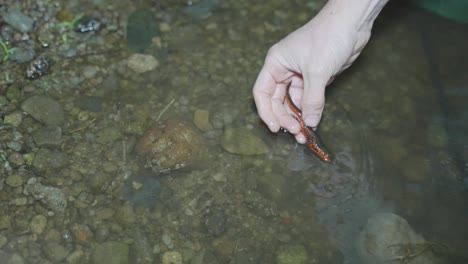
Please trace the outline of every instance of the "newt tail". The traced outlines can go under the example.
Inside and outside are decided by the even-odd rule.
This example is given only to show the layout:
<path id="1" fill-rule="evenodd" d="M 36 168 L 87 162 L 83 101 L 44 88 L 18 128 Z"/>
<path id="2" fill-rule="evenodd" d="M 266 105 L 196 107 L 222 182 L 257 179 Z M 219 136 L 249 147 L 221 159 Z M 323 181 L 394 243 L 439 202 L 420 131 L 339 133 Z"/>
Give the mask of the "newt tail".
<path id="1" fill-rule="evenodd" d="M 332 161 L 332 156 L 324 145 L 321 141 L 316 131 L 306 125 L 302 117 L 302 112 L 292 101 L 290 97 L 289 90 L 292 82 L 290 82 L 286 89 L 285 101 L 293 113 L 293 117 L 298 121 L 300 125 L 300 129 L 301 133 L 305 136 L 306 140 L 306 145 L 312 152 L 314 154 L 323 161 L 329 163 Z"/>

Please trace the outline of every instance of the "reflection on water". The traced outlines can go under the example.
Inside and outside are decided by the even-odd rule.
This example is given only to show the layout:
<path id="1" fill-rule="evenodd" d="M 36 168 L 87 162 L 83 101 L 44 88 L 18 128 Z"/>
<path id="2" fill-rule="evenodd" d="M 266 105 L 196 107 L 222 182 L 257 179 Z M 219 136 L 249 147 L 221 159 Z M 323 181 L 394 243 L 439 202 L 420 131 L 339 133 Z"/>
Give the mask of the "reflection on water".
<path id="1" fill-rule="evenodd" d="M 260 121 L 252 102 L 251 88 L 269 46 L 306 21 L 324 1 L 290 3 L 286 11 L 282 1 L 271 1 L 260 6 L 247 1 L 149 1 L 144 5 L 126 1 L 108 3 L 104 0 L 77 5 L 73 3 L 50 6 L 41 1 L 34 5 L 27 0 L 18 4 L 27 15 L 37 18 L 36 26 L 28 37 L 50 45 L 45 49 L 12 33 L 2 24 L 2 39 L 27 55 L 30 49 L 54 59 L 54 65 L 49 73 L 37 80 L 26 81 L 18 58 L 0 63 L 2 72 L 0 105 L 3 121 L 0 130 L 0 263 L 13 263 L 154 263 L 362 263 L 356 249 L 356 239 L 370 217 L 382 212 L 393 212 L 409 222 L 408 228 L 423 236 L 428 245 L 445 245 L 447 250 L 435 258 L 429 249 L 421 254 L 437 263 L 466 263 L 468 204 L 468 126 L 467 28 L 402 3 L 391 2 L 376 23 L 374 35 L 358 61 L 328 88 L 325 116 L 318 130 L 323 140 L 336 157 L 330 165 L 321 162 L 287 133 L 270 134 Z M 60 20 L 69 20 L 82 12 L 102 19 L 106 28 L 84 35 L 55 25 Z M 148 33 L 140 39 L 146 43 L 132 43 L 147 56 L 131 56 L 125 30 L 131 30 L 130 36 Z M 52 205 L 65 205 L 64 214 L 56 214 Z M 5 1 L 0 6 L 3 15 L 13 3 Z M 388 250 L 386 260 L 398 257 L 398 252 Z M 32 186 L 38 186 L 47 191 L 31 194 Z M 48 122 L 58 114 L 60 122 Z M 27 98 L 32 107 L 24 107 Z"/>

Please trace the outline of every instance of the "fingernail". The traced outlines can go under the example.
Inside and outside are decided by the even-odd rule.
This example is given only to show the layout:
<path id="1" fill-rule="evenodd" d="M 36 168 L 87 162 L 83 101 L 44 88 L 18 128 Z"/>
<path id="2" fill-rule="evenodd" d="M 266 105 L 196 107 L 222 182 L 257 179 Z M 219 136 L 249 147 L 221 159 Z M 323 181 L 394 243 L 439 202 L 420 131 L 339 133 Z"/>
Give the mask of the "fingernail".
<path id="1" fill-rule="evenodd" d="M 307 115 L 309 116 L 305 116 L 304 119 L 305 124 L 310 127 L 316 127 L 318 124 L 320 120 L 320 116 L 318 115 Z"/>

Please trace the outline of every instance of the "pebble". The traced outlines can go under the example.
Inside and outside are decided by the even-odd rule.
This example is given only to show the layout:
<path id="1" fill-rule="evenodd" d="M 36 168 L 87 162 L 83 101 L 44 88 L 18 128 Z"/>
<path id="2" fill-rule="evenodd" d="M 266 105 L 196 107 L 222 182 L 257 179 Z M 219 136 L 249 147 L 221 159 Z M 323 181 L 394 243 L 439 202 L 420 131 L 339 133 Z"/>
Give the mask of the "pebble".
<path id="1" fill-rule="evenodd" d="M 61 127 L 57 126 L 47 126 L 39 129 L 33 133 L 33 137 L 34 141 L 38 147 L 54 148 L 58 148 L 61 145 L 62 141 L 62 131 Z"/>
<path id="2" fill-rule="evenodd" d="M 167 251 L 169 252 L 165 252 L 162 257 L 162 264 L 182 264 L 183 262 L 182 256 L 179 252 L 175 251 Z"/>
<path id="3" fill-rule="evenodd" d="M 52 178 L 59 170 L 65 166 L 68 160 L 68 156 L 64 153 L 60 151 L 56 150 L 51 150 L 44 148 L 40 148 L 36 153 L 32 162 L 32 167 L 35 172 L 44 174 Z"/>
<path id="4" fill-rule="evenodd" d="M 23 206 L 27 204 L 27 198 L 25 197 L 21 197 L 17 198 L 10 200 L 8 204 L 10 205 L 17 206 Z"/>
<path id="5" fill-rule="evenodd" d="M 136 216 L 134 210 L 132 206 L 128 204 L 123 205 L 125 206 L 120 207 L 116 214 L 115 219 L 120 223 L 124 225 L 130 225 L 136 222 Z"/>
<path id="6" fill-rule="evenodd" d="M 78 248 L 75 250 L 67 256 L 66 261 L 66 263 L 71 264 L 78 264 L 84 262 L 82 261 L 85 255 L 83 250 L 79 248 Z"/>
<path id="7" fill-rule="evenodd" d="M 64 111 L 61 105 L 55 100 L 47 96 L 41 95 L 36 95 L 28 98 L 21 104 L 21 109 L 30 115 L 35 119 L 42 123 L 49 125 L 60 125 L 64 123 L 65 117 Z"/>
<path id="8" fill-rule="evenodd" d="M 32 60 L 36 57 L 36 51 L 35 51 L 33 43 L 28 44 L 22 43 L 18 45 L 17 45 L 15 50 L 12 55 L 11 53 L 10 59 L 19 63 L 24 63 L 28 62 Z"/>
<path id="9" fill-rule="evenodd" d="M 307 259 L 307 252 L 303 245 L 289 245 L 277 251 L 277 264 L 302 264 L 306 263 Z"/>
<path id="10" fill-rule="evenodd" d="M 127 29 L 127 45 L 130 50 L 136 52 L 141 52 L 147 48 L 151 45 L 151 39 L 156 36 L 158 32 L 157 23 L 153 13 L 149 10 L 145 8 L 141 8 L 136 10 L 128 16 Z"/>
<path id="11" fill-rule="evenodd" d="M 8 157 L 8 162 L 9 162 L 11 167 L 16 168 L 20 167 L 20 166 L 24 165 L 25 161 L 22 155 L 18 152 L 11 152 Z"/>
<path id="12" fill-rule="evenodd" d="M 1 248 L 7 243 L 8 239 L 7 237 L 1 234 L 0 235 L 0 248 Z"/>
<path id="13" fill-rule="evenodd" d="M 100 130 L 99 131 L 96 136 L 96 140 L 98 143 L 105 144 L 117 141 L 123 137 L 123 134 L 121 130 L 117 127 L 112 126 L 109 126 L 105 127 Z"/>
<path id="14" fill-rule="evenodd" d="M 91 259 L 92 259 L 91 264 L 100 264 L 104 263 L 109 264 L 126 264 L 130 263 L 129 260 L 129 246 L 123 243 L 114 241 L 109 241 L 96 245 Z"/>
<path id="15" fill-rule="evenodd" d="M 127 64 L 130 69 L 138 73 L 142 73 L 154 70 L 159 64 L 158 60 L 155 59 L 152 55 L 144 54 L 134 54 L 130 56 L 128 60 L 128 64 Z"/>
<path id="16" fill-rule="evenodd" d="M 75 32 L 83 33 L 95 31 L 99 31 L 102 27 L 103 25 L 101 21 L 99 19 L 88 16 L 83 16 L 83 17 L 79 19 L 76 23 L 74 27 Z"/>
<path id="17" fill-rule="evenodd" d="M 43 56 L 38 56 L 38 57 L 31 61 L 29 65 L 26 69 L 26 75 L 29 79 L 33 80 L 47 74 L 49 70 L 50 66 L 50 64 L 47 58 Z"/>
<path id="18" fill-rule="evenodd" d="M 9 229 L 11 226 L 11 217 L 9 215 L 1 214 L 0 217 L 0 230 Z"/>
<path id="19" fill-rule="evenodd" d="M 211 130 L 213 128 L 209 121 L 210 114 L 209 111 L 202 109 L 197 109 L 194 113 L 194 123 L 200 130 L 205 131 Z"/>
<path id="20" fill-rule="evenodd" d="M 19 187 L 24 184 L 24 180 L 22 176 L 18 174 L 14 174 L 9 176 L 8 176 L 5 181 L 5 183 L 9 186 L 14 188 Z"/>
<path id="21" fill-rule="evenodd" d="M 68 250 L 61 244 L 57 242 L 48 242 L 43 249 L 44 253 L 48 258 L 50 260 L 54 263 L 61 263 L 66 258 L 68 254 Z"/>
<path id="22" fill-rule="evenodd" d="M 33 233 L 37 235 L 41 235 L 44 231 L 46 227 L 47 223 L 47 219 L 45 216 L 41 215 L 35 215 L 31 220 L 29 225 L 32 233 Z"/>
<path id="23" fill-rule="evenodd" d="M 27 192 L 33 196 L 36 200 L 40 200 L 42 202 L 51 210 L 57 213 L 64 213 L 67 207 L 67 202 L 66 197 L 62 190 L 55 187 L 47 186 L 43 185 L 39 183 L 35 183 L 27 186 Z"/>
<path id="24" fill-rule="evenodd" d="M 8 124 L 14 127 L 17 127 L 22 123 L 23 117 L 22 113 L 19 111 L 15 111 L 7 115 L 5 115 L 4 119 L 4 123 L 7 124 Z"/>
<path id="25" fill-rule="evenodd" d="M 169 24 L 167 23 L 163 22 L 159 24 L 159 28 L 161 32 L 167 32 L 171 31 L 171 28 Z"/>
<path id="26" fill-rule="evenodd" d="M 14 10 L 7 13 L 3 16 L 3 21 L 4 21 L 11 26 L 17 30 L 21 32 L 28 32 L 32 31 L 34 22 L 33 19 L 21 12 L 16 10 Z"/>
<path id="27" fill-rule="evenodd" d="M 162 239 L 163 244 L 168 248 L 170 249 L 174 248 L 174 245 L 171 237 L 167 234 L 163 234 L 161 239 Z"/>
<path id="28" fill-rule="evenodd" d="M 78 242 L 80 244 L 84 244 L 89 241 L 89 240 L 93 235 L 92 231 L 90 229 L 87 225 L 74 223 L 71 227 L 71 232 L 77 243 Z"/>
<path id="29" fill-rule="evenodd" d="M 208 233 L 216 237 L 218 237 L 225 233 L 227 226 L 228 215 L 224 209 L 220 208 L 217 208 L 210 211 L 205 222 L 205 226 Z"/>
<path id="30" fill-rule="evenodd" d="M 225 151 L 235 154 L 246 155 L 254 155 L 263 154 L 267 152 L 268 148 L 264 141 L 253 133 L 252 131 L 242 127 L 235 128 L 227 128 L 224 132 L 221 141 L 221 145 Z"/>

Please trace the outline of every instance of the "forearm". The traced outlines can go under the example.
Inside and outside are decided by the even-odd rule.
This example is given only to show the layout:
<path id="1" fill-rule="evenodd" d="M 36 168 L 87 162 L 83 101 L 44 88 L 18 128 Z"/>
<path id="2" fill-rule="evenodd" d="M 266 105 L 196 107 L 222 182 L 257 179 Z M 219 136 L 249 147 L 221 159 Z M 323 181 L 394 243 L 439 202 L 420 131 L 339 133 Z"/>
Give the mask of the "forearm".
<path id="1" fill-rule="evenodd" d="M 355 30 L 360 31 L 370 31 L 371 28 L 374 21 L 382 9 L 389 0 L 329 0 L 322 10 L 320 12 L 317 16 L 335 16 L 339 22 L 340 21 L 345 22 L 351 26 L 355 27 Z"/>

